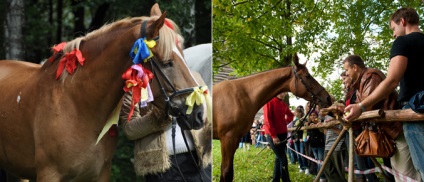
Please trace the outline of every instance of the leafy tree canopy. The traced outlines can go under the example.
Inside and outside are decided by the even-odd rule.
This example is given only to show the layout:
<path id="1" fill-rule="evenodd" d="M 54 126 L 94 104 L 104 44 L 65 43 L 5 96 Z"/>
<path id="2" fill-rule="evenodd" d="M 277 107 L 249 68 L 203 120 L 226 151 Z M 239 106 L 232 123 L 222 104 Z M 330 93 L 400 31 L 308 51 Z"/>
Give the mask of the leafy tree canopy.
<path id="1" fill-rule="evenodd" d="M 384 70 L 388 68 L 390 46 L 393 41 L 392 32 L 389 28 L 388 24 L 391 14 L 400 7 L 414 7 L 420 16 L 424 13 L 424 8 L 421 1 L 406 0 L 401 2 L 390 0 L 358 0 L 354 1 L 338 0 L 325 0 L 321 1 L 307 0 L 269 0 L 265 1 L 249 0 L 241 1 L 215 0 L 213 4 L 213 47 L 214 61 L 213 68 L 215 73 L 224 65 L 230 65 L 234 70 L 233 75 L 242 76 L 291 64 L 291 58 L 294 53 L 303 54 L 308 61 L 308 66 L 313 74 L 320 82 L 326 89 L 338 99 L 342 99 L 341 83 L 338 79 L 338 75 L 342 72 L 342 60 L 350 54 L 358 54 L 364 59 L 367 66 Z"/>

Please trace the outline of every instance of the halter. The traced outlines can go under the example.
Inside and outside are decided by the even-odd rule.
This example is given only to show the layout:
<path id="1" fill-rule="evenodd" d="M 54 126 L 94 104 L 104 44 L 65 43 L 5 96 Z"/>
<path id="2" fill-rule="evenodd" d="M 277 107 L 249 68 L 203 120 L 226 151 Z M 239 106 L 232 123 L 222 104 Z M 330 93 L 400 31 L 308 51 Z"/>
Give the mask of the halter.
<path id="1" fill-rule="evenodd" d="M 154 57 L 149 61 L 152 69 L 153 75 L 158 75 L 154 73 L 158 72 L 161 77 L 164 78 L 166 84 L 171 87 L 173 91 L 171 95 L 169 97 L 167 94 L 162 83 L 159 79 L 156 79 L 159 85 L 166 104 L 166 112 L 170 115 L 176 117 L 183 115 L 184 115 L 184 113 L 180 111 L 178 107 L 174 106 L 171 101 L 174 97 L 179 95 L 188 94 L 194 91 L 194 88 L 188 88 L 180 90 L 176 90 L 174 86 L 172 84 L 167 77 L 159 67 L 157 63 L 156 62 L 156 58 L 155 60 Z"/>
<path id="2" fill-rule="evenodd" d="M 294 88 L 296 89 L 297 85 L 296 87 L 296 80 L 300 80 L 300 81 L 305 88 L 307 92 L 311 95 L 312 101 L 312 103 L 317 104 L 320 100 L 323 101 L 318 97 L 318 93 L 319 95 L 324 89 L 322 86 L 320 89 L 317 93 L 313 93 L 312 89 L 307 85 L 297 72 L 297 71 L 294 67 L 293 65 L 292 67 L 293 73 L 297 79 L 296 78 L 294 84 L 295 84 Z M 319 100 L 316 100 L 317 99 Z"/>
<path id="3" fill-rule="evenodd" d="M 185 115 L 184 113 L 180 111 L 180 109 L 172 104 L 172 99 L 176 96 L 186 94 L 193 92 L 195 87 L 178 90 L 175 88 L 168 78 L 159 67 L 157 62 L 154 56 L 149 60 L 153 74 L 158 75 L 154 73 L 158 72 L 161 77 L 165 80 L 165 84 L 171 87 L 172 91 L 173 91 L 170 96 L 168 96 L 162 83 L 159 79 L 156 79 L 158 84 L 159 84 L 161 92 L 164 98 L 164 100 L 166 104 L 166 109 L 165 107 L 166 113 L 167 113 L 172 116 L 177 117 Z M 140 33 L 141 37 L 146 37 L 146 29 L 148 21 L 143 21 L 140 29 Z M 153 40 L 158 41 L 160 37 L 158 36 L 154 37 Z M 201 88 L 201 86 L 198 87 Z"/>
<path id="4" fill-rule="evenodd" d="M 166 104 L 166 113 L 172 116 L 172 140 L 174 153 L 176 152 L 175 143 L 176 129 L 177 121 L 177 117 L 186 115 L 177 107 L 173 105 L 171 101 L 175 97 L 179 95 L 188 94 L 194 92 L 196 87 L 195 87 L 178 90 L 175 88 L 168 78 L 159 67 L 157 62 L 154 56 L 149 59 L 149 60 L 153 75 L 157 75 L 156 72 L 158 72 L 160 76 L 164 79 L 166 84 L 172 89 L 172 93 L 168 96 L 162 83 L 158 78 L 156 79 L 159 86 L 165 102 Z M 194 163 L 197 167 L 201 179 L 199 180 L 203 181 L 203 177 L 200 175 L 200 171 L 199 167 L 196 163 L 193 155 L 189 147 L 184 133 L 181 127 L 181 132 L 186 146 L 191 156 Z M 141 37 L 146 37 L 146 33 L 147 21 L 143 21 L 141 28 Z M 177 162 L 176 165 L 179 172 L 184 181 L 186 181 L 182 172 Z M 157 41 L 159 40 L 159 36 L 153 38 L 153 40 Z M 174 154 L 174 158 L 176 162 L 177 161 L 176 154 Z M 203 86 L 196 86 L 200 88 Z M 142 63 L 145 64 L 145 62 Z"/>

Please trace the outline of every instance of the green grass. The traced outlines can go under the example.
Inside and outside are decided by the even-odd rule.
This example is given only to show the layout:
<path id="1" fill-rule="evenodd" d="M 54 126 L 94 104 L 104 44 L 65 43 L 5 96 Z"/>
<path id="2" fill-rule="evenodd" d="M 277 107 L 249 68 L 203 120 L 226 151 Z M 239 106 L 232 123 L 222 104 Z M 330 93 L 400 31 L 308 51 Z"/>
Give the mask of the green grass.
<path id="1" fill-rule="evenodd" d="M 262 148 L 256 148 L 251 145 L 250 150 L 237 149 L 235 154 L 234 165 L 234 182 L 253 182 L 268 181 L 272 181 L 273 170 L 274 162 L 274 152 L 270 149 L 266 149 L 259 153 Z M 219 140 L 213 140 L 213 147 L 212 151 L 213 159 L 213 163 L 212 182 L 218 182 L 220 178 L 221 155 L 220 142 Z M 298 165 L 293 165 L 289 164 L 289 173 L 291 181 L 298 182 L 309 182 L 314 180 L 315 176 L 311 175 L 306 175 L 303 173 L 299 173 Z M 377 173 L 377 177 L 381 181 L 385 180 L 381 173 Z M 384 164 L 381 158 L 377 158 L 377 160 L 380 164 Z M 344 178 L 348 179 L 347 172 Z"/>
<path id="2" fill-rule="evenodd" d="M 249 150 L 243 151 L 243 149 L 237 149 L 235 154 L 234 165 L 234 182 L 250 182 L 267 181 L 271 181 L 272 179 L 274 163 L 274 154 L 272 150 L 268 149 L 263 150 L 260 154 L 256 154 L 263 148 L 255 148 L 251 146 Z M 220 144 L 219 140 L 213 140 L 213 171 L 212 173 L 213 177 L 212 181 L 216 182 L 220 180 L 221 153 L 220 148 Z M 304 182 L 313 181 L 314 177 L 313 175 L 306 175 L 303 173 L 299 173 L 298 165 L 289 165 L 289 173 L 291 181 L 299 181 Z"/>

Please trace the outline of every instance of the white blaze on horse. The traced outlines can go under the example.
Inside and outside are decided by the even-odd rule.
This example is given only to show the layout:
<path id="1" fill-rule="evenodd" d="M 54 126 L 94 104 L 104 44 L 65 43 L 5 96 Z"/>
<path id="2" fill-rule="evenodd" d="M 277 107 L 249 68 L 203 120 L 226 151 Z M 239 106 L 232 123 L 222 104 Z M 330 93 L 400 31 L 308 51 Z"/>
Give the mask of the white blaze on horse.
<path id="1" fill-rule="evenodd" d="M 249 131 L 254 120 L 255 115 L 261 107 L 274 97 L 283 92 L 291 92 L 295 95 L 324 107 L 330 106 L 331 102 L 330 97 L 326 90 L 310 75 L 305 65 L 300 64 L 297 55 L 294 56 L 294 67 L 285 67 L 263 72 L 242 78 L 220 82 L 213 87 L 213 139 L 220 139 L 222 160 L 221 163 L 221 174 L 220 181 L 232 181 L 234 172 L 233 165 L 234 154 L 242 137 Z"/>
<path id="2" fill-rule="evenodd" d="M 64 48 L 53 56 L 52 62 L 47 62 L 42 66 L 25 62 L 5 60 L 0 61 L 0 143 L 0 167 L 12 174 L 22 178 L 35 179 L 39 182 L 64 181 L 109 181 L 111 169 L 111 160 L 117 144 L 117 136 L 105 135 L 97 145 L 96 140 L 110 115 L 124 94 L 123 88 L 126 82 L 120 77 L 133 63 L 129 53 L 135 41 L 142 37 L 149 41 L 158 38 L 155 46 L 150 49 L 154 56 L 149 62 L 143 63 L 143 67 L 156 73 L 153 79 L 151 86 L 154 97 L 152 104 L 172 114 L 178 115 L 179 121 L 187 123 L 190 129 L 200 128 L 203 124 L 203 105 L 194 105 L 192 114 L 185 114 L 188 107 L 185 103 L 186 97 L 190 94 L 187 90 L 198 86 L 183 60 L 182 51 L 176 44 L 179 35 L 169 27 L 163 25 L 173 21 L 165 19 L 166 13 L 161 13 L 158 5 L 154 5 L 151 10 L 150 17 L 127 18 L 105 26 L 84 36 L 68 42 Z M 63 68 L 62 73 L 56 71 Z M 81 55 L 85 60 L 81 62 Z M 117 130 L 114 126 L 111 131 Z"/>

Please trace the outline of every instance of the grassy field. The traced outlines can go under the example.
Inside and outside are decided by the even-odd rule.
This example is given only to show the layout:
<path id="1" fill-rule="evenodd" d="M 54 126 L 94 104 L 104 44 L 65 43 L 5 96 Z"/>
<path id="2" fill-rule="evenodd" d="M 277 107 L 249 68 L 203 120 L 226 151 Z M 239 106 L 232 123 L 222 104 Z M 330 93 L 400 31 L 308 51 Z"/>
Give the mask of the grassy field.
<path id="1" fill-rule="evenodd" d="M 273 172 L 274 160 L 274 154 L 272 150 L 268 149 L 263 150 L 261 153 L 257 154 L 262 148 L 255 148 L 251 146 L 249 150 L 238 149 L 235 154 L 234 165 L 234 182 L 250 182 L 267 181 L 271 181 Z M 220 173 L 220 167 L 221 157 L 220 144 L 219 140 L 213 140 L 213 180 L 215 182 L 219 181 Z M 314 176 L 310 175 L 306 175 L 303 173 L 299 173 L 298 165 L 289 165 L 289 172 L 291 181 L 298 182 L 306 182 L 313 181 Z"/>
<path id="2" fill-rule="evenodd" d="M 270 181 L 272 180 L 274 161 L 274 152 L 270 149 L 266 149 L 259 153 L 262 148 L 256 148 L 251 146 L 249 150 L 237 149 L 235 154 L 234 165 L 234 182 L 255 182 Z M 219 140 L 213 140 L 213 173 L 212 171 L 213 182 L 218 182 L 220 178 L 221 153 L 220 148 L 220 144 Z M 314 180 L 315 176 L 311 175 L 306 175 L 303 173 L 299 173 L 298 165 L 289 165 L 289 173 L 291 181 L 296 182 L 309 182 Z M 384 179 L 381 173 L 377 173 L 377 176 L 381 182 Z M 381 164 L 383 163 L 380 157 L 376 160 Z M 347 178 L 347 172 L 346 174 L 346 180 Z"/>

